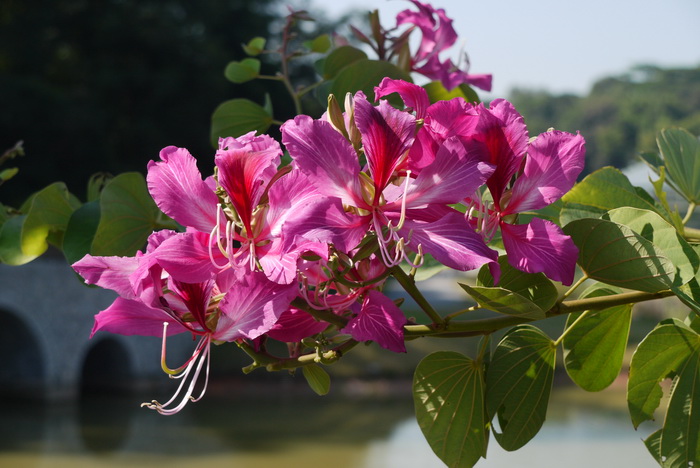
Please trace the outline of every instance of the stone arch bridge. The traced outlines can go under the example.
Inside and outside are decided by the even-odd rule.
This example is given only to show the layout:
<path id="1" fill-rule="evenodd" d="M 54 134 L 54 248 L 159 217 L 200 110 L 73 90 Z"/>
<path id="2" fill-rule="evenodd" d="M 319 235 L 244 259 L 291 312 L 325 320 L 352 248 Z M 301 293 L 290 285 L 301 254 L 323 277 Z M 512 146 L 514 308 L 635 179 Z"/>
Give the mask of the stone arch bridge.
<path id="1" fill-rule="evenodd" d="M 62 258 L 43 258 L 22 266 L 0 265 L 0 351 L 2 358 L 0 365 L 0 393 L 5 395 L 59 399 L 76 397 L 84 386 L 117 385 L 131 386 L 136 382 L 155 382 L 164 378 L 160 365 L 160 340 L 152 337 L 122 336 L 99 332 L 93 339 L 89 338 L 95 314 L 109 305 L 117 295 L 109 291 L 86 286 Z M 168 359 L 185 359 L 192 350 L 191 338 L 182 336 L 168 343 Z"/>

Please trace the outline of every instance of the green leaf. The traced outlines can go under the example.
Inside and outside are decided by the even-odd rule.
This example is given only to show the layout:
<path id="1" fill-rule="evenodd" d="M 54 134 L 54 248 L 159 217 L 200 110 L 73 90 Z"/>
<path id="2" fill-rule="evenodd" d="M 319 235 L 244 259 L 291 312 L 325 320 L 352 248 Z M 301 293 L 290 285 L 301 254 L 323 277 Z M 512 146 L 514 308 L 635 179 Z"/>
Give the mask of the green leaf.
<path id="1" fill-rule="evenodd" d="M 462 84 L 450 91 L 447 90 L 440 81 L 433 81 L 423 86 L 427 93 L 431 103 L 434 103 L 440 101 L 444 101 L 459 97 L 464 99 L 468 102 L 474 102 L 479 103 L 480 101 L 475 91 L 466 84 Z"/>
<path id="2" fill-rule="evenodd" d="M 234 83 L 239 84 L 252 80 L 259 76 L 260 72 L 260 61 L 257 59 L 251 58 L 247 58 L 239 62 L 237 61 L 233 61 L 228 64 L 224 72 L 225 78 Z"/>
<path id="3" fill-rule="evenodd" d="M 87 196 L 87 201 L 91 202 L 99 199 L 101 192 L 105 186 L 113 177 L 111 174 L 104 172 L 99 172 L 92 175 L 88 181 Z"/>
<path id="4" fill-rule="evenodd" d="M 67 189 L 64 183 L 56 182 L 35 193 L 23 204 L 22 209 L 27 215 L 13 217 L 3 224 L 3 228 L 0 234 L 0 259 L 7 264 L 18 265 L 26 263 L 38 257 L 48 249 L 48 241 L 60 246 L 70 216 L 80 203 Z"/>
<path id="5" fill-rule="evenodd" d="M 430 278 L 448 268 L 434 258 L 429 254 L 424 254 L 423 263 L 420 268 L 418 268 L 414 278 L 416 282 L 424 281 Z M 408 265 L 402 263 L 401 268 L 408 274 L 412 268 Z"/>
<path id="6" fill-rule="evenodd" d="M 323 71 L 322 75 L 324 79 L 332 79 L 343 69 L 353 63 L 360 60 L 367 59 L 367 54 L 361 50 L 351 46 L 341 46 L 329 54 L 323 61 Z"/>
<path id="7" fill-rule="evenodd" d="M 483 287 L 477 286 L 471 287 L 465 284 L 458 283 L 478 304 L 482 308 L 492 310 L 504 314 L 529 319 L 538 320 L 546 318 L 545 312 L 537 304 L 515 292 L 499 287 Z"/>
<path id="8" fill-rule="evenodd" d="M 666 167 L 669 177 L 688 201 L 700 204 L 700 140 L 685 129 L 679 128 L 669 128 L 661 131 L 657 138 L 657 143 Z"/>
<path id="9" fill-rule="evenodd" d="M 655 432 L 651 434 L 648 438 L 644 440 L 645 445 L 652 456 L 659 465 L 662 465 L 662 461 L 660 453 L 660 446 L 662 430 L 660 429 Z"/>
<path id="10" fill-rule="evenodd" d="M 266 43 L 266 39 L 262 37 L 253 37 L 248 43 L 241 46 L 246 54 L 252 56 L 256 56 L 263 52 L 265 48 Z"/>
<path id="11" fill-rule="evenodd" d="M 212 116 L 211 141 L 213 146 L 218 147 L 218 138 L 225 137 L 237 137 L 254 130 L 261 134 L 267 131 L 272 122 L 272 116 L 267 113 L 263 107 L 247 99 L 241 98 L 226 101 L 219 105 L 214 112 Z"/>
<path id="12" fill-rule="evenodd" d="M 303 375 L 311 388 L 314 392 L 321 396 L 325 395 L 329 392 L 331 383 L 329 374 L 321 367 L 315 363 L 302 367 Z"/>
<path id="13" fill-rule="evenodd" d="M 15 167 L 11 168 L 8 168 L 1 171 L 0 172 L 0 184 L 9 180 L 16 175 L 19 171 L 19 169 Z"/>
<path id="14" fill-rule="evenodd" d="M 502 256 L 497 260 L 500 266 L 501 272 L 499 283 L 499 287 L 514 292 L 531 301 L 544 311 L 546 311 L 553 307 L 558 298 L 558 292 L 555 285 L 542 273 L 533 274 L 520 271 L 509 264 L 506 256 Z M 493 287 L 493 278 L 490 273 L 488 266 L 484 265 L 480 270 L 477 277 L 477 286 Z"/>
<path id="15" fill-rule="evenodd" d="M 646 210 L 628 207 L 622 207 L 611 211 L 603 217 L 612 221 L 626 226 L 641 235 L 663 253 L 673 264 L 676 268 L 676 274 L 673 285 L 679 286 L 686 283 L 694 278 L 700 264 L 700 259 L 698 255 L 673 226 L 668 223 L 656 213 Z"/>
<path id="16" fill-rule="evenodd" d="M 645 443 L 654 456 L 658 454 L 664 467 L 686 467 L 700 459 L 700 407 L 695 400 L 700 401 L 700 335 L 678 320 L 672 319 L 663 322 L 649 334 L 639 345 L 633 356 L 630 368 L 627 397 L 630 414 L 635 428 L 645 421 L 653 418 L 654 411 L 659 406 L 663 391 L 658 383 L 668 378 L 673 378 L 672 389 L 663 427 L 660 432 L 655 433 Z"/>
<path id="17" fill-rule="evenodd" d="M 562 197 L 564 205 L 560 214 L 560 219 L 562 226 L 577 219 L 599 217 L 606 212 L 617 207 L 626 206 L 656 211 L 653 199 L 640 193 L 618 169 L 610 167 L 605 167 L 594 172 L 575 185 L 569 192 Z"/>
<path id="18" fill-rule="evenodd" d="M 384 77 L 388 77 L 408 81 L 412 81 L 409 74 L 401 70 L 392 64 L 384 61 L 362 59 L 356 61 L 342 69 L 335 78 L 331 86 L 331 93 L 334 94 L 339 102 L 343 102 L 347 92 L 354 93 L 358 91 L 363 91 L 369 101 L 374 102 L 375 98 L 374 91 L 374 87 L 378 86 Z"/>
<path id="19" fill-rule="evenodd" d="M 667 289 L 672 286 L 676 270 L 671 260 L 659 249 L 641 235 L 636 233 L 626 226 L 602 219 L 585 218 L 571 222 L 563 228 L 564 233 L 570 236 L 579 250 L 578 262 L 589 278 L 609 284 L 639 291 L 654 292 Z"/>
<path id="20" fill-rule="evenodd" d="M 328 51 L 332 45 L 330 37 L 328 34 L 323 34 L 310 41 L 306 41 L 304 44 L 311 52 L 320 53 L 324 53 Z"/>
<path id="21" fill-rule="evenodd" d="M 100 220 L 100 204 L 99 200 L 86 203 L 76 210 L 71 216 L 66 229 L 63 242 L 63 249 L 64 255 L 69 264 L 74 263 L 82 258 L 86 254 L 90 253 L 91 248 Z"/>
<path id="22" fill-rule="evenodd" d="M 430 354 L 417 365 L 413 381 L 413 394 L 417 421 L 431 448 L 444 463 L 451 467 L 472 467 L 482 457 L 486 455 L 488 432 L 484 415 L 484 376 L 481 364 L 456 352 L 441 351 Z"/>
<path id="23" fill-rule="evenodd" d="M 696 277 L 689 282 L 679 287 L 675 287 L 671 288 L 674 293 L 678 298 L 682 302 L 696 313 L 700 315 L 700 284 Z"/>
<path id="24" fill-rule="evenodd" d="M 100 207 L 101 217 L 92 243 L 91 254 L 99 256 L 131 256 L 144 245 L 148 237 L 155 229 L 160 211 L 149 195 L 144 177 L 138 173 L 132 172 L 121 174 L 110 181 L 103 190 L 100 199 Z"/>
<path id="25" fill-rule="evenodd" d="M 521 325 L 510 330 L 503 338 L 496 348 L 486 373 L 486 407 L 489 420 L 497 415 L 501 432 L 494 431 L 495 438 L 503 448 L 510 451 L 519 449 L 535 436 L 544 422 L 554 375 L 556 352 L 553 341 L 540 330 L 530 325 Z"/>
<path id="26" fill-rule="evenodd" d="M 33 260 L 43 253 L 43 251 L 26 253 L 22 249 L 22 228 L 27 215 L 20 215 L 11 217 L 5 221 L 0 229 L 0 262 L 10 265 L 21 265 L 29 262 Z"/>
<path id="27" fill-rule="evenodd" d="M 586 311 L 586 316 L 577 323 L 574 328 L 570 329 L 573 324 L 583 313 L 570 314 L 567 320 L 566 327 L 568 331 L 563 341 L 563 345 L 565 358 L 564 362 L 567 373 L 578 386 L 590 392 L 599 391 L 609 386 L 619 374 L 622 367 L 624 355 L 629 335 L 631 321 L 632 303 L 602 310 Z M 580 298 L 588 298 L 605 296 L 617 294 L 622 292 L 615 288 L 605 287 L 598 283 L 598 287 L 583 294 Z"/>

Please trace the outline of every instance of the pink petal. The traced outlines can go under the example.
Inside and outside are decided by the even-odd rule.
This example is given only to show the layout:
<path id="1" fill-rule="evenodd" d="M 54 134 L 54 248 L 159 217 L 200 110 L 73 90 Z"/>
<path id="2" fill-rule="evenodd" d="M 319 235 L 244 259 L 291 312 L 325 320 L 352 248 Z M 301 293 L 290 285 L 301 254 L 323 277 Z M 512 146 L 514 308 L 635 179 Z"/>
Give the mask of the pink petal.
<path id="1" fill-rule="evenodd" d="M 347 205 L 358 206 L 367 205 L 362 199 L 358 179 L 360 168 L 356 153 L 348 141 L 326 121 L 314 120 L 307 116 L 300 115 L 282 125 L 281 129 L 283 142 L 297 166 L 323 195 L 340 198 Z"/>
<path id="2" fill-rule="evenodd" d="M 87 284 L 91 284 L 115 291 L 121 296 L 130 299 L 135 298 L 135 293 L 129 276 L 138 268 L 138 260 L 136 257 L 98 256 L 94 256 L 87 254 L 80 260 L 74 263 L 71 267 L 81 276 L 82 276 Z"/>
<path id="3" fill-rule="evenodd" d="M 287 285 L 282 285 L 269 281 L 263 272 L 249 272 L 241 276 L 229 290 L 219 306 L 222 313 L 219 318 L 216 331 L 212 336 L 215 340 L 232 341 L 243 338 L 254 339 L 270 330 L 298 293 L 298 285 L 294 283 Z"/>
<path id="4" fill-rule="evenodd" d="M 395 92 L 399 94 L 406 107 L 411 108 L 415 111 L 417 119 L 423 119 L 427 114 L 427 110 L 430 103 L 427 93 L 423 88 L 412 83 L 401 80 L 397 80 L 385 77 L 379 85 L 374 90 L 376 100 Z"/>
<path id="5" fill-rule="evenodd" d="M 572 284 L 574 278 L 576 262 L 578 257 L 578 250 L 569 236 L 564 235 L 560 228 L 552 222 L 537 218 L 533 218 L 529 224 L 515 225 L 501 223 L 501 232 L 509 263 L 515 268 L 530 273 L 542 272 L 551 279 L 562 283 L 567 286 Z"/>
<path id="6" fill-rule="evenodd" d="M 186 149 L 169 146 L 160 151 L 160 161 L 150 161 L 148 165 L 147 183 L 149 191 L 159 208 L 166 214 L 174 219 L 183 226 L 190 226 L 201 231 L 210 232 L 216 223 L 217 196 L 202 179 L 194 158 Z"/>
<path id="7" fill-rule="evenodd" d="M 98 331 L 106 331 L 117 334 L 126 335 L 159 336 L 163 335 L 163 323 L 168 322 L 167 334 L 171 335 L 189 331 L 163 310 L 150 307 L 139 301 L 118 297 L 113 304 L 95 316 L 95 323 L 91 333 L 91 337 Z"/>
<path id="8" fill-rule="evenodd" d="M 159 264 L 176 280 L 188 283 L 198 283 L 208 280 L 221 269 L 214 266 L 211 260 L 208 247 L 210 240 L 209 234 L 195 231 L 190 231 L 170 238 L 163 242 L 153 253 Z M 228 265 L 228 259 L 222 254 L 217 246 L 213 245 L 211 250 L 217 265 Z"/>
<path id="9" fill-rule="evenodd" d="M 229 196 L 232 204 L 248 232 L 252 234 L 251 217 L 253 211 L 257 206 L 268 184 L 277 171 L 282 152 L 278 143 L 267 135 L 255 136 L 249 133 L 238 139 L 230 138 L 220 140 L 221 148 L 216 152 L 215 163 L 218 169 L 218 180 Z"/>
<path id="10" fill-rule="evenodd" d="M 282 314 L 274 327 L 266 334 L 271 338 L 279 341 L 291 343 L 298 342 L 305 338 L 315 335 L 323 331 L 328 327 L 328 323 L 316 320 L 312 315 L 305 311 L 294 307 L 291 307 Z"/>
<path id="11" fill-rule="evenodd" d="M 479 115 L 474 107 L 461 98 L 457 98 L 447 101 L 439 101 L 429 107 L 425 124 L 425 128 L 436 141 L 441 143 L 446 139 L 453 136 L 457 136 L 465 138 L 472 137 L 480 120 Z"/>
<path id="12" fill-rule="evenodd" d="M 407 193 L 406 202 L 407 206 L 415 208 L 432 203 L 449 204 L 457 203 L 472 194 L 493 173 L 494 168 L 488 164 L 482 162 L 483 149 L 473 143 L 465 148 L 457 137 L 451 137 L 445 141 L 438 151 L 434 162 L 422 170 L 416 179 L 410 186 Z M 400 200 L 394 203 L 399 204 Z"/>
<path id="13" fill-rule="evenodd" d="M 295 169 L 282 177 L 273 184 L 268 193 L 269 199 L 269 206 L 266 218 L 266 222 L 269 236 L 276 237 L 281 235 L 283 225 L 286 221 L 306 217 L 306 210 L 313 210 L 316 205 L 327 202 L 324 198 L 302 171 Z"/>
<path id="14" fill-rule="evenodd" d="M 376 290 L 371 290 L 366 293 L 360 313 L 348 322 L 347 326 L 341 330 L 341 333 L 349 333 L 356 341 L 374 341 L 384 348 L 396 352 L 406 352 L 403 327 L 408 322 L 402 311 L 396 306 L 392 300 Z"/>
<path id="15" fill-rule="evenodd" d="M 491 103 L 490 109 L 485 109 L 482 105 L 477 108 L 481 118 L 476 131 L 476 139 L 486 144 L 489 150 L 489 162 L 496 166 L 496 170 L 486 183 L 498 208 L 500 208 L 500 199 L 512 177 L 519 169 L 528 144 L 528 133 L 522 117 L 508 101 L 497 99 Z"/>
<path id="16" fill-rule="evenodd" d="M 530 145 L 526 159 L 523 174 L 518 177 L 513 185 L 512 196 L 503 214 L 515 213 L 542 208 L 552 203 L 560 198 L 572 188 L 584 166 L 585 142 L 582 136 L 559 131 L 553 131 L 541 134 Z"/>
<path id="17" fill-rule="evenodd" d="M 415 118 L 409 113 L 395 109 L 386 101 L 381 101 L 378 107 L 372 106 L 361 93 L 357 93 L 354 100 L 355 106 L 355 120 L 362 137 L 362 141 L 370 172 L 374 181 L 376 191 L 375 204 L 379 196 L 390 180 L 399 165 L 405 161 L 406 153 L 414 142 L 416 129 Z"/>
<path id="18" fill-rule="evenodd" d="M 445 266 L 462 271 L 466 271 L 476 269 L 487 263 L 497 263 L 498 253 L 487 246 L 479 235 L 474 231 L 461 213 L 451 210 L 435 222 L 426 222 L 406 221 L 400 233 L 404 238 L 410 238 L 409 248 L 415 252 L 418 245 L 422 245 L 423 252 L 428 253 Z"/>

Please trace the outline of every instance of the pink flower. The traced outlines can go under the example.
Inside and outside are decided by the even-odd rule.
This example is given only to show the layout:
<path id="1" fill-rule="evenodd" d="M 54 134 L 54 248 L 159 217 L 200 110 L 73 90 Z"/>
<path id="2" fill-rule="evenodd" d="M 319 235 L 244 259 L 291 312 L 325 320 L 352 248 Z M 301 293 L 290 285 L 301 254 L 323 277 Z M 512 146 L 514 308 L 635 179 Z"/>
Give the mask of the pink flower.
<path id="1" fill-rule="evenodd" d="M 323 195 L 335 201 L 333 205 L 311 212 L 305 223 L 306 236 L 316 235 L 315 239 L 334 243 L 338 249 L 349 253 L 369 230 L 376 235 L 381 256 L 388 268 L 406 259 L 406 249 L 429 253 L 445 265 L 461 270 L 470 270 L 487 263 L 495 263 L 496 252 L 488 248 L 462 218 L 461 214 L 447 206 L 452 203 L 457 203 L 481 185 L 492 171 L 490 166 L 481 162 L 481 155 L 454 140 L 445 141 L 431 157 L 432 162 L 421 169 L 419 175 L 411 174 L 411 149 L 415 142 L 416 120 L 413 115 L 393 108 L 385 100 L 375 107 L 370 104 L 362 93 L 357 93 L 353 99 L 355 121 L 361 135 L 362 151 L 367 161 L 367 171 L 362 171 L 353 145 L 327 121 L 298 116 L 282 125 L 283 142 L 294 160 L 294 164 Z"/>
<path id="2" fill-rule="evenodd" d="M 471 84 L 486 91 L 491 91 L 492 75 L 474 75 L 468 74 L 468 70 L 463 70 L 448 59 L 440 62 L 439 54 L 453 45 L 457 39 L 457 35 L 452 25 L 452 19 L 448 18 L 443 9 L 435 9 L 431 5 L 414 0 L 410 0 L 418 9 L 418 11 L 406 10 L 399 13 L 396 19 L 397 27 L 406 24 L 413 25 L 421 30 L 422 36 L 420 45 L 411 61 L 411 69 L 434 80 L 439 80 L 447 90 L 451 90 L 463 83 Z"/>

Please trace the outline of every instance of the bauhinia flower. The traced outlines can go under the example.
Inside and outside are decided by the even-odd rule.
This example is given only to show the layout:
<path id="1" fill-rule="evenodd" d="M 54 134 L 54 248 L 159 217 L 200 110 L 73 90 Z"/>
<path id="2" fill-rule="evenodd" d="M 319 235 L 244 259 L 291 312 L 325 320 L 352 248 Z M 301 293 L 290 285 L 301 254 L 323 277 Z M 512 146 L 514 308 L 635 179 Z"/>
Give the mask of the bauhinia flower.
<path id="1" fill-rule="evenodd" d="M 251 132 L 239 138 L 225 138 L 220 141 L 216 156 L 217 178 L 210 177 L 203 181 L 191 154 L 185 148 L 167 147 L 161 151 L 160 161 L 149 163 L 147 178 L 150 192 L 157 204 L 163 211 L 188 229 L 186 233 L 169 240 L 161 249 L 161 261 L 168 264 L 173 275 L 184 281 L 202 281 L 212 272 L 247 264 L 251 270 L 260 269 L 273 281 L 287 285 L 296 279 L 296 262 L 303 251 L 312 251 L 321 256 L 326 255 L 326 246 L 298 238 L 294 232 L 283 232 L 283 226 L 290 217 L 303 217 L 305 210 L 311 209 L 317 204 L 327 203 L 299 171 L 277 172 L 281 150 L 278 143 L 267 135 L 258 136 Z"/>
<path id="2" fill-rule="evenodd" d="M 296 284 L 284 285 L 269 281 L 263 273 L 244 269 L 229 269 L 204 281 L 193 283 L 182 282 L 170 276 L 158 261 L 158 244 L 150 252 L 131 258 L 86 256 L 72 266 L 88 283 L 115 290 L 121 295 L 106 309 L 96 315 L 92 335 L 99 331 L 128 335 L 162 336 L 163 341 L 161 361 L 163 370 L 173 378 L 181 379 L 180 385 L 171 399 L 164 403 L 153 401 L 143 405 L 166 415 L 174 414 L 180 411 L 188 401 L 198 401 L 205 393 L 208 376 L 210 345 L 214 343 L 256 339 L 271 329 L 297 294 Z M 189 333 L 200 338 L 192 355 L 182 366 L 172 369 L 165 362 L 167 336 L 178 333 Z M 204 374 L 204 385 L 198 396 L 194 395 L 195 386 Z"/>
<path id="3" fill-rule="evenodd" d="M 361 153 L 367 162 L 366 172 L 362 170 L 354 146 L 331 122 L 302 115 L 282 125 L 283 142 L 293 159 L 293 163 L 323 195 L 336 201 L 335 205 L 311 212 L 305 222 L 306 237 L 333 242 L 341 251 L 350 252 L 368 231 L 376 236 L 381 258 L 389 268 L 407 259 L 406 250 L 429 253 L 445 265 L 460 270 L 472 270 L 486 263 L 494 263 L 498 253 L 489 249 L 458 212 L 448 207 L 472 193 L 486 180 L 494 168 L 483 162 L 476 146 L 468 148 L 456 140 L 445 141 L 432 156 L 432 162 L 421 169 L 418 175 L 412 173 L 411 149 L 415 141 L 416 119 L 412 114 L 395 109 L 384 100 L 376 107 L 370 104 L 362 93 L 358 92 L 352 101 L 354 121 L 361 136 Z"/>
<path id="4" fill-rule="evenodd" d="M 513 223 L 517 218 L 518 213 L 529 212 L 543 208 L 556 201 L 572 188 L 584 165 L 585 142 L 582 136 L 554 130 L 543 133 L 530 141 L 521 115 L 506 100 L 495 100 L 488 109 L 480 105 L 476 109 L 481 118 L 479 125 L 471 135 L 474 139 L 484 142 L 489 149 L 489 161 L 497 167 L 487 182 L 492 201 L 485 200 L 478 194 L 471 198 L 468 215 L 488 241 L 499 227 L 509 262 L 512 266 L 526 272 L 533 273 L 542 272 L 552 279 L 569 286 L 573 281 L 578 250 L 571 239 L 553 222 L 536 217 L 526 224 Z"/>
<path id="5" fill-rule="evenodd" d="M 449 59 L 440 62 L 439 54 L 453 45 L 456 41 L 457 35 L 452 25 L 452 20 L 448 17 L 443 9 L 435 9 L 431 5 L 414 0 L 409 0 L 419 9 L 416 11 L 407 9 L 399 13 L 396 19 L 397 27 L 405 24 L 409 24 L 419 28 L 422 34 L 421 42 L 416 52 L 411 59 L 411 69 L 432 79 L 441 81 L 446 89 L 451 90 L 463 83 L 471 84 L 486 91 L 491 91 L 492 75 L 488 74 L 476 75 L 468 73 L 468 60 L 465 53 L 466 70 L 462 69 Z"/>

